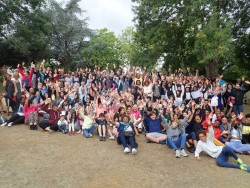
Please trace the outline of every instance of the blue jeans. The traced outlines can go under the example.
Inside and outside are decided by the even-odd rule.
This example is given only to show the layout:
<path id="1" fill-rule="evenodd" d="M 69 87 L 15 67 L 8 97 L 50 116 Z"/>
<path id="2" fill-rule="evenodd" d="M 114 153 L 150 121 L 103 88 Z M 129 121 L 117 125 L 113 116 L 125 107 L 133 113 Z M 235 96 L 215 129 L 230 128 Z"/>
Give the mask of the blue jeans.
<path id="1" fill-rule="evenodd" d="M 168 136 L 167 137 L 167 143 L 168 147 L 172 148 L 170 149 L 178 150 L 178 148 L 184 149 L 185 147 L 186 139 L 186 135 L 184 134 L 180 134 L 180 135 L 177 141 L 173 141 L 172 137 Z"/>
<path id="2" fill-rule="evenodd" d="M 96 127 L 95 125 L 92 125 L 92 127 L 88 129 L 83 129 L 83 135 L 87 138 L 91 137 L 90 136 L 90 134 L 91 134 L 95 131 Z"/>
<path id="3" fill-rule="evenodd" d="M 228 163 L 229 157 L 232 156 L 236 161 L 238 158 L 236 154 L 233 150 L 233 149 L 227 146 L 224 146 L 221 153 L 220 154 L 216 159 L 216 163 L 218 166 L 230 168 L 236 168 L 240 169 L 240 166 L 236 164 L 234 164 Z"/>
<path id="4" fill-rule="evenodd" d="M 197 140 L 196 137 L 195 133 L 193 132 L 189 133 L 186 137 L 186 140 L 192 139 L 193 140 Z"/>
<path id="5" fill-rule="evenodd" d="M 132 148 L 137 148 L 135 140 L 135 137 L 133 136 L 124 136 L 123 132 L 119 132 L 118 140 L 119 138 L 124 148 L 129 146 L 128 145 L 128 143 L 131 147 Z"/>
<path id="6" fill-rule="evenodd" d="M 66 132 L 66 125 L 61 125 L 63 126 L 58 126 L 59 130 L 63 132 L 63 131 Z"/>
<path id="7" fill-rule="evenodd" d="M 231 140 L 230 142 L 226 142 L 226 145 L 230 147 L 236 152 L 242 151 L 242 152 L 246 151 L 250 151 L 250 144 L 242 144 L 242 143 L 241 141 L 237 141 Z"/>
<path id="8" fill-rule="evenodd" d="M 243 113 L 243 105 L 234 105 L 233 108 L 233 112 L 237 115 L 239 115 L 242 111 Z"/>

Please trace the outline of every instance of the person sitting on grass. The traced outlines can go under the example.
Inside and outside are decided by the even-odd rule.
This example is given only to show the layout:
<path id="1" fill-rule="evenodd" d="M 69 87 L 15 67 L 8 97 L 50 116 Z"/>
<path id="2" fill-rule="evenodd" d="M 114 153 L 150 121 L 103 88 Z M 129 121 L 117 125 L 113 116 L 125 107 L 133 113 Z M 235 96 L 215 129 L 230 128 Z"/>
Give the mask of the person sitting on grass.
<path id="1" fill-rule="evenodd" d="M 161 117 L 159 117 L 157 118 L 156 112 L 152 111 L 149 116 L 145 115 L 145 121 L 147 126 L 146 127 L 146 138 L 150 141 L 148 142 L 158 143 L 158 144 L 166 141 L 167 135 L 162 133 L 162 127 L 164 126 L 164 122 L 163 124 Z"/>
<path id="2" fill-rule="evenodd" d="M 121 118 L 121 122 L 111 122 L 118 127 L 118 136 L 117 141 L 123 145 L 124 149 L 124 153 L 130 153 L 131 150 L 130 149 L 128 145 L 130 145 L 132 150 L 132 154 L 136 154 L 137 152 L 138 145 L 136 144 L 135 137 L 135 126 L 134 128 L 133 123 L 130 122 L 130 116 L 128 115 L 123 115 Z"/>
<path id="3" fill-rule="evenodd" d="M 24 122 L 24 118 L 25 120 L 23 110 L 24 106 L 23 106 L 26 100 L 25 97 L 22 98 L 20 102 L 15 101 L 12 99 L 7 95 L 5 97 L 9 99 L 10 103 L 14 104 L 13 105 L 13 114 L 10 119 L 6 122 L 0 125 L 0 126 L 4 127 L 3 126 L 9 125 L 7 126 L 10 127 L 17 124 L 23 124 Z"/>
<path id="4" fill-rule="evenodd" d="M 67 120 L 65 118 L 65 113 L 62 112 L 60 115 L 60 120 L 59 118 L 57 125 L 58 123 L 58 127 L 60 131 L 62 131 L 63 134 L 66 134 L 67 133 L 67 129 L 66 129 L 68 124 Z"/>
<path id="5" fill-rule="evenodd" d="M 83 136 L 85 136 L 87 138 L 91 138 L 94 136 L 92 135 L 96 128 L 95 122 L 94 122 L 92 117 L 89 115 L 91 115 L 90 112 L 86 112 L 85 114 L 85 111 L 83 107 L 79 106 L 78 110 L 80 118 L 83 118 L 84 120 L 82 124 L 82 132 Z"/>
<path id="6" fill-rule="evenodd" d="M 102 141 L 106 141 L 107 124 L 106 117 L 105 119 L 105 115 L 104 113 L 100 113 L 99 118 L 98 118 L 95 120 L 98 126 L 99 140 Z"/>
<path id="7" fill-rule="evenodd" d="M 208 128 L 210 133 L 208 137 L 206 137 L 206 131 L 204 130 L 199 130 L 197 134 L 200 140 L 198 142 L 197 147 L 195 153 L 195 157 L 197 160 L 201 160 L 200 153 L 204 151 L 207 154 L 212 157 L 216 159 L 216 164 L 219 166 L 229 168 L 235 168 L 250 172 L 250 167 L 243 163 L 243 162 L 236 154 L 231 147 L 225 146 L 216 146 L 213 141 L 214 141 L 214 131 L 212 126 L 211 125 L 211 120 L 209 119 L 208 118 L 207 122 L 209 126 Z M 236 160 L 238 164 L 233 164 L 228 162 L 230 156 L 231 156 Z"/>
<path id="8" fill-rule="evenodd" d="M 35 96 L 33 96 L 30 98 L 29 99 L 30 95 L 28 92 L 26 95 L 26 100 L 23 111 L 24 113 L 25 119 L 25 123 L 26 125 L 30 125 L 30 130 L 37 130 L 37 125 L 39 120 L 38 115 L 38 111 L 37 113 L 38 108 L 44 104 L 45 103 L 47 103 L 47 101 L 43 101 L 43 102 L 36 105 L 34 105 L 34 101 L 33 101 L 35 98 Z"/>
<path id="9" fill-rule="evenodd" d="M 243 144 L 242 141 L 242 125 L 243 113 L 240 113 L 237 117 L 233 117 L 233 119 L 231 120 L 230 141 L 226 142 L 225 144 L 233 149 L 235 152 L 243 154 L 242 153 L 249 155 L 250 153 L 250 144 Z"/>
<path id="10" fill-rule="evenodd" d="M 50 103 L 51 105 L 51 100 L 48 100 L 48 105 L 44 105 L 43 109 L 48 115 L 49 113 L 49 120 L 44 120 L 39 122 L 39 127 L 40 127 L 44 130 L 49 132 L 50 133 L 54 133 L 52 132 L 58 131 L 58 126 L 57 122 L 59 121 L 60 117 L 60 115 L 61 111 L 60 106 L 59 106 L 55 103 L 52 104 L 52 108 L 50 110 L 49 105 Z"/>
<path id="11" fill-rule="evenodd" d="M 167 146 L 172 149 L 175 150 L 176 154 L 176 158 L 180 158 L 181 155 L 185 157 L 187 157 L 188 156 L 186 152 L 185 151 L 186 137 L 185 128 L 187 127 L 188 123 L 189 115 L 186 113 L 184 113 L 184 119 L 180 121 L 181 120 L 176 120 L 171 123 L 171 125 L 168 125 L 168 123 L 166 123 L 167 141 Z"/>

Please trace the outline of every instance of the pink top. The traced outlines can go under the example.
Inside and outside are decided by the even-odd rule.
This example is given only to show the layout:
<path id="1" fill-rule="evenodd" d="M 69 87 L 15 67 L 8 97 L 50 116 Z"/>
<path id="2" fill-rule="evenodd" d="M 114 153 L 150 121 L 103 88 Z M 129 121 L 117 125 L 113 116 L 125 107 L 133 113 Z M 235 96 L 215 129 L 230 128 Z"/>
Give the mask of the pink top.
<path id="1" fill-rule="evenodd" d="M 100 117 L 98 116 L 102 113 L 104 113 L 104 108 L 103 107 L 101 108 L 97 107 L 96 110 L 96 117 Z"/>
<path id="2" fill-rule="evenodd" d="M 138 120 L 140 116 L 140 111 L 136 111 L 136 112 L 132 110 L 131 111 L 131 115 L 134 115 L 136 120 Z"/>
<path id="3" fill-rule="evenodd" d="M 25 104 L 24 107 L 24 112 L 25 120 L 27 118 L 29 114 L 37 111 L 37 109 L 42 105 L 40 103 L 36 105 L 31 108 L 28 107 L 28 104 Z"/>

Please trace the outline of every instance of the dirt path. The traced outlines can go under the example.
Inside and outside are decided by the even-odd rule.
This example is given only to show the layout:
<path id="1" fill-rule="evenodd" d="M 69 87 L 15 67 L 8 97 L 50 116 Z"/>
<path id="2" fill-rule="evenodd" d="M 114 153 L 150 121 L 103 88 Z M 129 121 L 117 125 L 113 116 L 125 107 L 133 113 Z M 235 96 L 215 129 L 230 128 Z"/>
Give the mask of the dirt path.
<path id="1" fill-rule="evenodd" d="M 36 132 L 31 131 L 24 125 L 12 127 L 0 127 L 0 187 L 33 187 L 111 187 L 184 187 L 217 187 L 223 186 L 228 188 L 233 187 L 244 188 L 249 187 L 250 179 L 250 173 L 244 172 L 240 170 L 221 168 L 216 166 L 213 159 L 202 155 L 202 161 L 195 161 L 192 154 L 188 158 L 174 159 L 174 152 L 162 145 L 150 144 L 146 144 L 144 136 L 136 137 L 139 144 L 139 150 L 136 156 L 129 154 L 127 155 L 123 154 L 122 147 L 117 145 L 115 141 L 110 141 L 102 142 L 98 141 L 97 135 L 91 139 L 86 139 L 79 135 L 71 137 L 57 133 L 51 135 L 48 133 L 40 130 Z M 246 156 L 241 157 L 246 163 L 250 164 L 250 157 Z"/>

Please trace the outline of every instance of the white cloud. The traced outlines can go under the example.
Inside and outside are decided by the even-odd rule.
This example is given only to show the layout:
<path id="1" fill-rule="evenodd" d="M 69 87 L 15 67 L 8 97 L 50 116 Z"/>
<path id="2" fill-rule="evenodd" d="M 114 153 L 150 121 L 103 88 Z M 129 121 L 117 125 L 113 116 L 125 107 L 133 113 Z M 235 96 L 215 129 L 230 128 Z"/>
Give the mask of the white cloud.
<path id="1" fill-rule="evenodd" d="M 90 28 L 93 29 L 97 29 L 106 28 L 111 31 L 113 31 L 116 35 L 121 34 L 124 29 L 129 26 L 133 26 L 134 24 L 132 21 L 134 15 L 132 11 L 132 2 L 129 0 L 82 0 L 79 4 L 81 8 L 82 9 L 87 11 L 83 16 L 87 17 L 89 18 L 88 23 Z"/>

